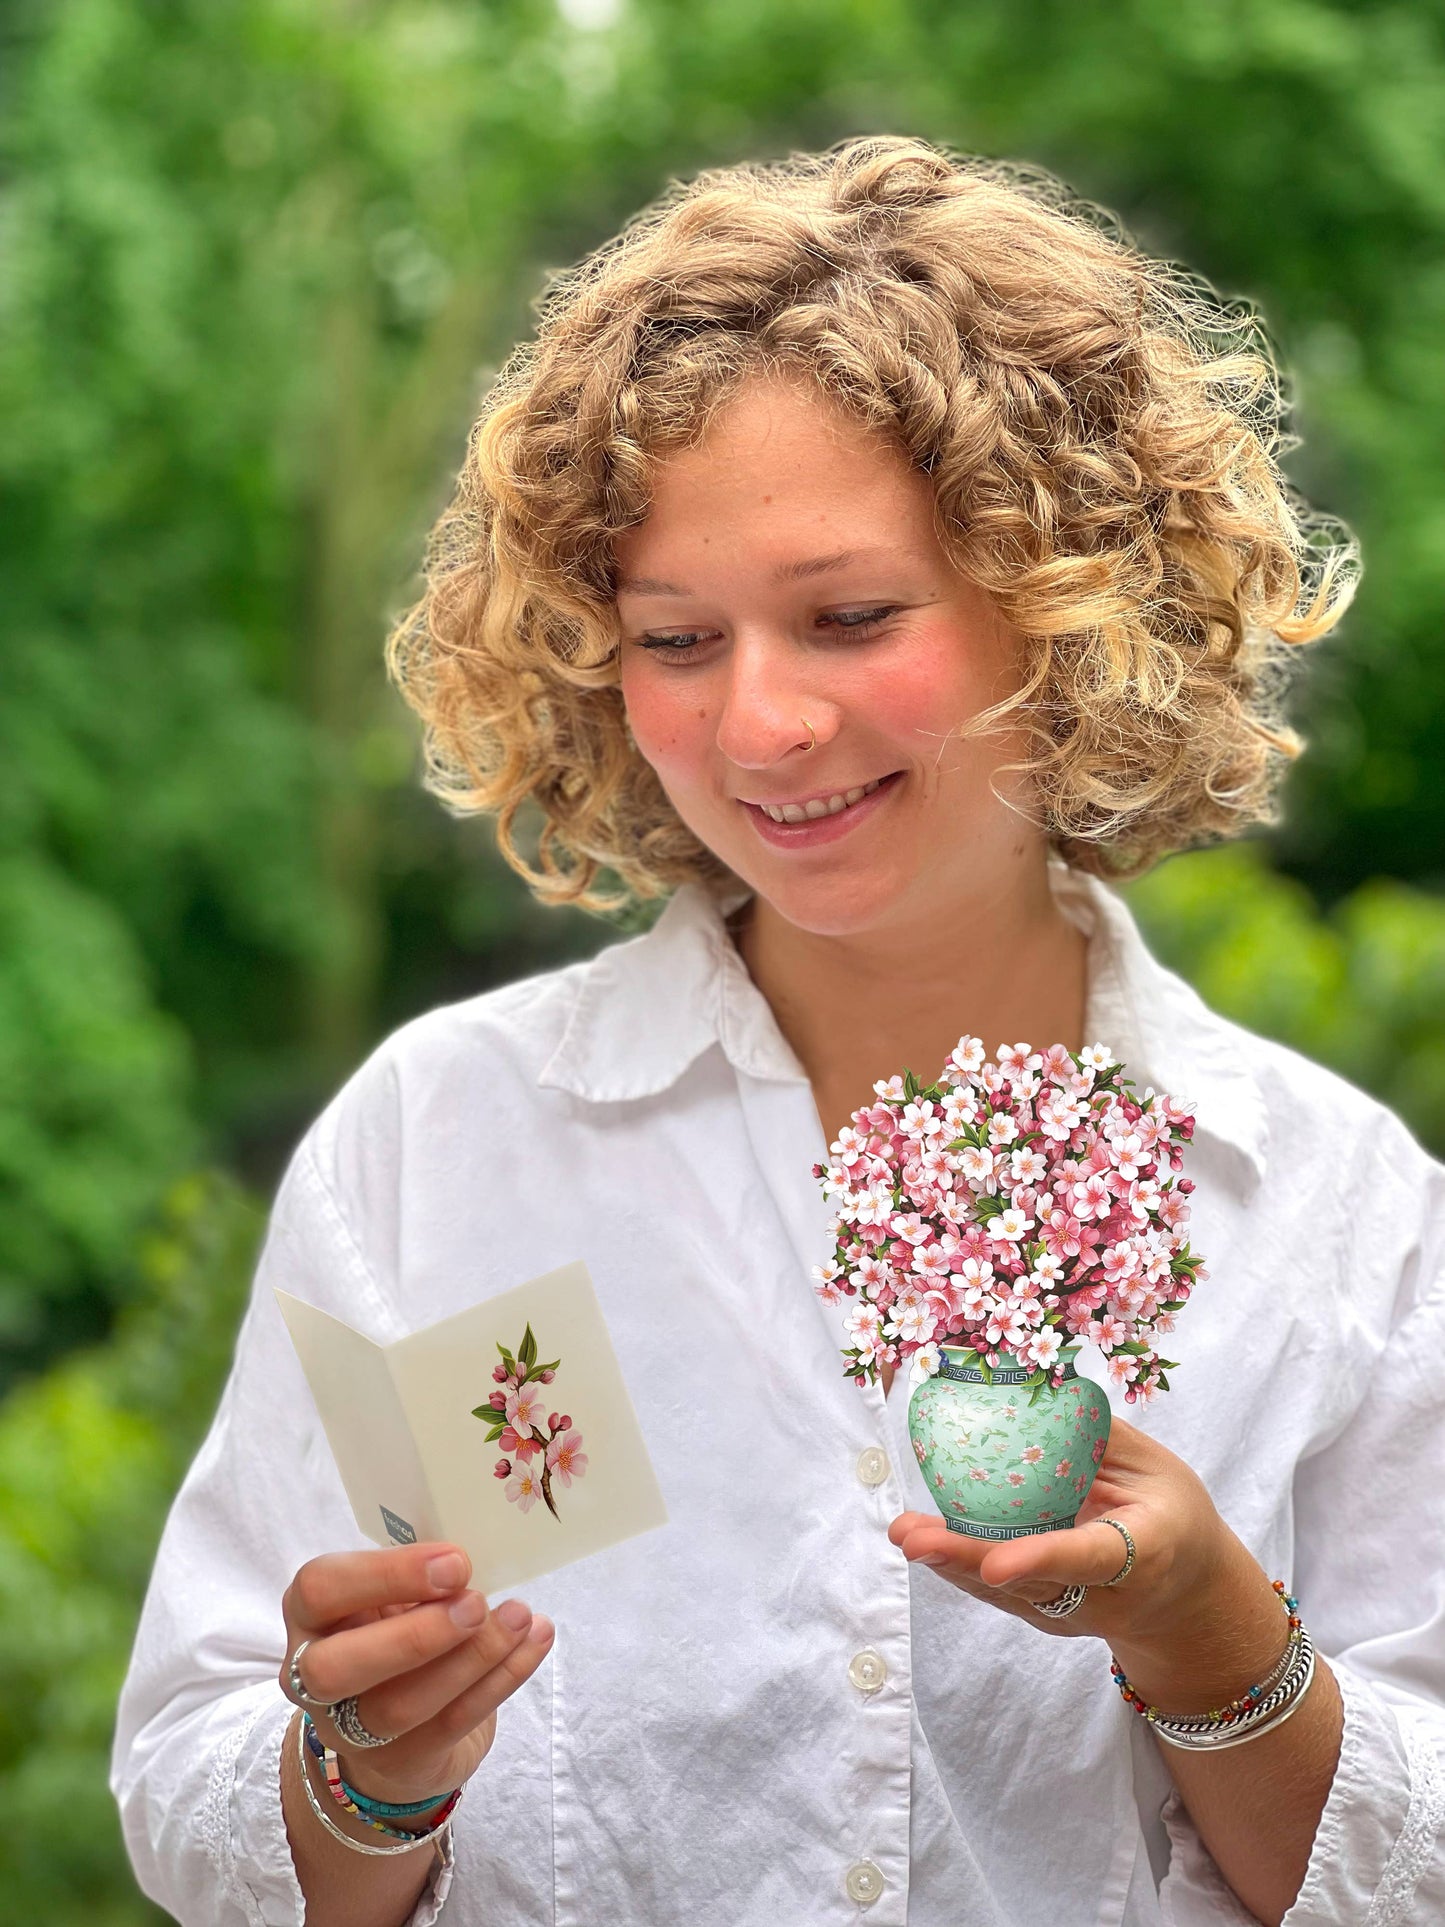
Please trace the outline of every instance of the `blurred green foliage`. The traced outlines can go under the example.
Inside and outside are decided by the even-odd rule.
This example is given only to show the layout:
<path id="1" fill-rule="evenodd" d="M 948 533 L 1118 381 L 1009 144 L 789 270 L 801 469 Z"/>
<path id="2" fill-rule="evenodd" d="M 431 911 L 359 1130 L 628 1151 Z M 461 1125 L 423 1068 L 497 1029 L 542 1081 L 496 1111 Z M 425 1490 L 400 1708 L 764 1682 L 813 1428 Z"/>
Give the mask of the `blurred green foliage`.
<path id="1" fill-rule="evenodd" d="M 81 1351 L 13 1391 L 0 1409 L 0 1674 L 0 1795 L 11 1818 L 0 1853 L 5 1909 L 13 1920 L 114 1927 L 163 1918 L 134 1893 L 106 1776 L 115 1706 L 161 1520 L 209 1420 L 229 1358 L 263 1223 L 262 1205 L 226 1174 L 205 1171 L 172 1186 L 139 1249 L 139 1290 L 105 1346 Z"/>
<path id="2" fill-rule="evenodd" d="M 267 1189 L 302 1125 L 377 1037 L 417 1009 L 547 965 L 615 934 L 594 920 L 538 909 L 495 859 L 485 825 L 453 823 L 418 791 L 412 721 L 385 688 L 379 649 L 388 614 L 402 605 L 484 379 L 529 325 L 544 271 L 578 258 L 676 174 L 883 129 L 1041 162 L 1120 214 L 1142 241 L 1262 306 L 1298 399 L 1294 481 L 1362 536 L 1366 583 L 1340 640 L 1319 647 L 1296 703 L 1312 749 L 1291 779 L 1286 824 L 1264 844 L 1176 858 L 1130 891 L 1155 946 L 1223 1010 L 1340 1068 L 1445 1150 L 1445 916 L 1438 758 L 1445 702 L 1445 13 L 1413 0 L 1123 0 L 1104 10 L 1045 0 L 365 0 L 169 0 L 14 0 L 0 17 L 0 535 L 6 634 L 0 653 L 0 1393 L 0 1658 L 0 1789 L 15 1820 L 0 1853 L 17 1913 L 64 1926 L 150 1918 L 129 1888 L 103 1778 L 111 1707 L 161 1515 L 216 1395 Z"/>

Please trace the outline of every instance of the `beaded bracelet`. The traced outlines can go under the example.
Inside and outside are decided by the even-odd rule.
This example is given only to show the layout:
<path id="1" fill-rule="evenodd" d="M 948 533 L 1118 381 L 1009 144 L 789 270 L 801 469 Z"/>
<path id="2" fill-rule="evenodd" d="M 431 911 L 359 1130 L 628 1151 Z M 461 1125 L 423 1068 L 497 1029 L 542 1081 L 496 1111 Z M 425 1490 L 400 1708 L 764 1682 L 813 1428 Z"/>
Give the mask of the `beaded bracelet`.
<path id="1" fill-rule="evenodd" d="M 455 1789 L 440 1801 L 423 1802 L 411 1812 L 438 1809 L 435 1818 L 428 1827 L 416 1833 L 388 1826 L 384 1821 L 365 1810 L 342 1778 L 335 1752 L 324 1745 L 309 1715 L 303 1711 L 306 1744 L 313 1755 L 322 1765 L 330 1792 L 338 1805 L 372 1829 L 390 1838 L 416 1843 L 429 1839 L 445 1825 L 461 1799 L 462 1788 Z"/>
<path id="2" fill-rule="evenodd" d="M 335 1823 L 325 1811 L 313 1786 L 306 1761 L 306 1726 L 297 1725 L 299 1771 L 306 1798 L 319 1824 L 338 1841 L 352 1851 L 371 1857 L 389 1857 L 413 1851 L 422 1846 L 435 1845 L 441 1850 L 444 1864 L 448 1860 L 449 1816 L 434 1829 L 418 1835 L 407 1835 L 391 1846 L 371 1845 L 352 1836 Z"/>
<path id="3" fill-rule="evenodd" d="M 1286 1612 L 1290 1630 L 1284 1653 L 1267 1678 L 1224 1707 L 1200 1714 L 1173 1715 L 1145 1702 L 1126 1678 L 1116 1659 L 1111 1661 L 1111 1673 L 1126 1703 L 1154 1726 L 1160 1737 L 1179 1745 L 1207 1748 L 1222 1746 L 1229 1728 L 1239 1729 L 1237 1738 L 1250 1737 L 1287 1717 L 1314 1675 L 1314 1649 L 1298 1612 L 1298 1600 L 1286 1591 L 1282 1580 L 1272 1584 Z"/>

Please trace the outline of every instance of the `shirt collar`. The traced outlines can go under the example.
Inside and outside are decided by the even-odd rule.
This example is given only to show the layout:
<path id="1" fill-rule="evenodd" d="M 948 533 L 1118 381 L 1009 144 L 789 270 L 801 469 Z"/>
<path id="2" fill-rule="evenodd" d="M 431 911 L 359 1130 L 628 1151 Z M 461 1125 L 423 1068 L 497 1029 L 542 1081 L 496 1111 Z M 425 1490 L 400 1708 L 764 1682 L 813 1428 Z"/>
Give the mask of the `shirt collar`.
<path id="1" fill-rule="evenodd" d="M 723 920 L 750 894 L 742 887 L 721 900 L 699 883 L 679 887 L 648 934 L 608 946 L 583 969 L 563 1036 L 540 1073 L 539 1083 L 599 1103 L 632 1101 L 669 1089 L 704 1051 L 717 1044 L 735 1068 L 765 1081 L 805 1082 L 805 1072 L 737 951 Z M 1169 1092 L 1196 1108 L 1197 1131 L 1236 1151 L 1255 1183 L 1263 1175 L 1267 1137 L 1267 1109 L 1246 1050 L 1247 1035 L 1208 1009 L 1192 988 L 1150 955 L 1129 909 L 1109 887 L 1054 860 L 1049 875 L 1061 908 L 1089 937 L 1088 1041 L 1103 1041 L 1114 1051 L 1141 1094 L 1148 1087 Z"/>

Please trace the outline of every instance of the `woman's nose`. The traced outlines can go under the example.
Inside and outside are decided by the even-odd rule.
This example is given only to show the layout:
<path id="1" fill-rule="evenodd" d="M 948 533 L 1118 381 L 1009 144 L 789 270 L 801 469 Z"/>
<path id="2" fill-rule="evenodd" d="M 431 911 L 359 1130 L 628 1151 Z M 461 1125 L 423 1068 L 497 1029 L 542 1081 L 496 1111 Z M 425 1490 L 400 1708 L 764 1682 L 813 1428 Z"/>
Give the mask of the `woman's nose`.
<path id="1" fill-rule="evenodd" d="M 792 750 L 809 751 L 814 739 L 819 745 L 835 732 L 837 712 L 834 706 L 789 671 L 773 652 L 734 647 L 723 708 L 718 722 L 717 743 L 724 756 L 738 767 L 761 769 L 777 763 Z"/>

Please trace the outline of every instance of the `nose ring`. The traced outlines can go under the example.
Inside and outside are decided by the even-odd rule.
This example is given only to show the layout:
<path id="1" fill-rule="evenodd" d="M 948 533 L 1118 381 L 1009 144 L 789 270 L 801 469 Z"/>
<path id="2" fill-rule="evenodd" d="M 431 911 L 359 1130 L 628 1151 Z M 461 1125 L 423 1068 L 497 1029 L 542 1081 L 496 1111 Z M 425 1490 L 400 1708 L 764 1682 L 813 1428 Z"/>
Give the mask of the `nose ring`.
<path id="1" fill-rule="evenodd" d="M 806 718 L 801 718 L 805 727 L 809 730 L 810 740 L 807 745 L 796 745 L 807 750 L 813 750 L 816 746 L 816 734 L 812 725 L 808 722 Z"/>

